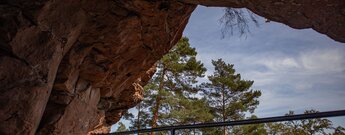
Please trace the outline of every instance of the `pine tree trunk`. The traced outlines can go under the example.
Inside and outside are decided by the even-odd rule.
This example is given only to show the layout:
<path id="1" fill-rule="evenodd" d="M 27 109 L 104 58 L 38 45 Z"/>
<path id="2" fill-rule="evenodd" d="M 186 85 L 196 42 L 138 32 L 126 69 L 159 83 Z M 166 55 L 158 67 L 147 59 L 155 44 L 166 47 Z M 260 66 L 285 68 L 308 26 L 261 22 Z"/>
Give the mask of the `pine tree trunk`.
<path id="1" fill-rule="evenodd" d="M 156 102 L 153 114 L 154 115 L 153 118 L 151 127 L 154 128 L 158 127 L 157 126 L 158 116 L 159 109 L 161 102 L 160 104 L 161 99 L 160 92 L 162 91 L 164 84 L 164 78 L 166 70 L 163 65 L 162 75 L 159 86 L 158 91 L 157 97 L 156 98 Z M 151 132 L 150 135 L 154 135 L 154 132 Z"/>
<path id="2" fill-rule="evenodd" d="M 139 103 L 138 106 L 138 110 L 137 123 L 137 128 L 138 130 L 142 127 L 139 126 L 141 125 L 140 121 L 141 107 L 141 103 Z M 140 135 L 139 132 L 138 135 Z"/>
<path id="3" fill-rule="evenodd" d="M 196 135 L 196 129 L 194 127 L 193 131 L 193 135 Z M 192 123 L 195 124 L 195 122 Z"/>
<path id="4" fill-rule="evenodd" d="M 152 126 L 150 127 L 155 128 L 157 127 L 158 113 L 160 105 L 161 97 L 158 95 L 157 94 L 155 108 L 154 109 L 154 113 L 152 114 L 154 114 L 152 122 Z M 153 135 L 153 132 L 151 132 L 151 135 Z"/>
<path id="5" fill-rule="evenodd" d="M 223 128 L 224 133 L 223 134 L 223 135 L 227 135 L 227 130 L 225 125 Z"/>
<path id="6" fill-rule="evenodd" d="M 222 89 L 222 110 L 223 122 L 227 121 L 226 120 L 226 116 L 225 105 L 225 88 L 223 84 Z M 225 125 L 223 128 L 223 135 L 227 135 L 227 130 Z"/>

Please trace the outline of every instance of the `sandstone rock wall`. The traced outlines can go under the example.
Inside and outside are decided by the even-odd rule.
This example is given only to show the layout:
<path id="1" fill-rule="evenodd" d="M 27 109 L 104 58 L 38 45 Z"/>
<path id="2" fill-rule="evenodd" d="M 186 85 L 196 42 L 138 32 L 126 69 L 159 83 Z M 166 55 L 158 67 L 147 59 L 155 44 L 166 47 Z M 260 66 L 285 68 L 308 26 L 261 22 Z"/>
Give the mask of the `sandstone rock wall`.
<path id="1" fill-rule="evenodd" d="M 111 124 L 117 122 L 126 110 L 136 105 L 143 98 L 142 88 L 154 73 L 153 64 L 178 41 L 191 14 L 197 4 L 212 6 L 246 7 L 258 14 L 275 21 L 282 22 L 294 28 L 312 28 L 338 41 L 345 42 L 344 9 L 344 1 L 340 0 L 319 1 L 309 0 L 270 0 L 264 1 L 246 0 L 133 0 L 1 0 L 0 4 L 0 124 L 0 134 L 81 134 L 107 132 Z"/>
<path id="2" fill-rule="evenodd" d="M 70 0 L 53 0 L 47 1 L 25 0 L 7 0 L 0 3 L 1 26 L 0 31 L 1 35 L 0 72 L 0 134 L 84 134 L 92 130 L 109 126 L 119 120 L 122 113 L 139 102 L 142 98 L 142 87 L 154 72 L 151 68 L 157 60 L 173 46 L 179 39 L 191 13 L 196 6 L 172 1 L 119 0 L 115 1 L 107 0 L 88 1 Z"/>

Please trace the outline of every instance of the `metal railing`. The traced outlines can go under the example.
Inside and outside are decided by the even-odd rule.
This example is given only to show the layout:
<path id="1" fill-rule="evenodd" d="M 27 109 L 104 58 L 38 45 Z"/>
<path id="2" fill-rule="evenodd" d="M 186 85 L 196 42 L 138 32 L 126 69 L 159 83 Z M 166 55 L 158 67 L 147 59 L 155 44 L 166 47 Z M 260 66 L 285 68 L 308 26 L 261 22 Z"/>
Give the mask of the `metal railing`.
<path id="1" fill-rule="evenodd" d="M 327 117 L 330 117 L 345 116 L 345 110 L 337 110 L 339 111 L 334 111 L 322 112 L 306 114 L 291 115 L 285 116 L 270 117 L 253 119 L 243 120 L 234 121 L 220 122 L 204 123 L 198 124 L 184 125 L 174 126 L 170 126 L 154 128 L 142 129 L 129 131 L 110 133 L 105 135 L 124 135 L 142 133 L 154 132 L 165 131 L 170 131 L 171 135 L 175 135 L 175 131 L 177 130 L 186 129 L 205 128 L 212 127 L 235 126 L 239 125 L 256 124 L 265 123 L 276 122 L 289 121 L 296 120 L 311 119 Z"/>

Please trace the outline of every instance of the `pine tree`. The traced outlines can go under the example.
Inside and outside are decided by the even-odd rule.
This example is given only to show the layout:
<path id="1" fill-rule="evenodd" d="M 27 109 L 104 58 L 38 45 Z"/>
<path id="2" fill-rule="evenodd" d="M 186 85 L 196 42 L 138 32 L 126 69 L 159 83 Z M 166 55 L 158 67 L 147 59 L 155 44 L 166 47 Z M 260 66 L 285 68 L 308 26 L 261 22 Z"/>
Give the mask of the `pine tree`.
<path id="1" fill-rule="evenodd" d="M 344 135 L 344 131 L 345 130 L 341 131 L 342 127 L 333 128 L 332 126 L 332 122 L 330 120 L 322 118 L 318 118 L 316 119 L 309 119 L 301 120 L 289 121 L 285 122 L 271 123 L 267 124 L 267 129 L 269 133 L 275 135 L 275 134 L 280 135 L 288 135 L 292 134 L 307 135 L 322 134 L 326 135 L 329 133 L 326 133 L 332 129 L 334 129 L 334 135 L 343 133 Z M 319 111 L 313 110 L 307 110 L 303 113 L 305 114 L 316 113 Z M 288 116 L 290 115 L 294 115 L 294 111 L 289 111 Z"/>
<path id="2" fill-rule="evenodd" d="M 140 103 L 135 107 L 137 110 L 138 111 L 135 117 L 134 117 L 133 113 L 132 115 L 131 113 L 132 117 L 125 118 L 125 119 L 130 120 L 131 126 L 129 128 L 132 130 L 147 128 L 150 126 L 150 122 L 151 116 L 148 109 L 149 109 L 148 103 L 141 102 L 143 103 Z"/>
<path id="3" fill-rule="evenodd" d="M 152 105 L 154 101 L 155 97 L 155 95 L 151 89 L 156 89 L 156 85 L 152 82 L 154 80 L 150 80 L 148 84 L 144 87 L 144 93 L 143 93 L 145 97 L 143 101 L 136 106 L 137 112 L 136 117 L 134 114 L 130 113 L 125 114 L 124 117 L 126 119 L 130 121 L 131 125 L 129 128 L 132 130 L 141 129 L 150 127 L 150 123 L 152 118 L 152 113 L 151 115 L 152 109 Z"/>
<path id="4" fill-rule="evenodd" d="M 188 119 L 193 117 L 185 117 L 183 111 L 187 111 L 189 116 L 196 115 L 196 113 L 203 114 L 203 117 L 194 117 L 193 122 L 207 121 L 207 117 L 210 120 L 209 112 L 203 112 L 203 111 L 209 107 L 205 107 L 205 99 L 201 100 L 194 97 L 200 91 L 195 86 L 198 77 L 203 77 L 203 75 L 206 70 L 201 62 L 196 60 L 197 53 L 195 48 L 190 47 L 188 40 L 189 39 L 184 37 L 178 42 L 176 46 L 171 49 L 162 59 L 157 62 L 157 71 L 148 84 L 143 88 L 145 89 L 144 96 L 144 100 L 136 107 L 139 111 L 136 120 L 131 120 L 133 125 L 132 129 L 146 128 L 150 127 L 154 128 L 160 125 L 169 125 L 186 123 L 190 123 Z M 200 107 L 193 106 L 193 104 L 198 106 Z"/>
<path id="5" fill-rule="evenodd" d="M 203 75 L 206 70 L 201 62 L 196 60 L 197 53 L 194 48 L 191 48 L 189 44 L 188 39 L 184 37 L 179 41 L 175 47 L 158 62 L 158 72 L 156 78 L 153 79 L 153 83 L 158 84 L 158 89 L 150 89 L 157 91 L 154 104 L 154 108 L 152 109 L 153 115 L 151 127 L 156 128 L 160 114 L 168 114 L 170 109 L 174 106 L 170 105 L 174 102 L 179 102 L 186 99 L 191 98 L 192 94 L 198 93 L 198 90 L 193 87 L 193 84 L 197 83 L 197 77 L 203 77 Z M 159 121 L 159 122 L 163 124 L 171 124 L 175 122 L 168 120 L 163 120 Z"/>
<path id="6" fill-rule="evenodd" d="M 235 70 L 231 64 L 226 64 L 221 58 L 216 61 L 211 61 L 215 68 L 213 75 L 207 77 L 210 82 L 202 84 L 202 86 L 204 89 L 204 93 L 207 98 L 214 116 L 216 122 L 220 122 L 236 120 L 239 120 L 244 118 L 246 112 L 253 113 L 259 102 L 257 99 L 261 96 L 261 92 L 258 90 L 254 90 L 250 89 L 254 81 L 242 80 L 240 74 L 235 74 Z M 228 128 L 223 126 L 223 134 L 226 135 L 228 132 Z"/>

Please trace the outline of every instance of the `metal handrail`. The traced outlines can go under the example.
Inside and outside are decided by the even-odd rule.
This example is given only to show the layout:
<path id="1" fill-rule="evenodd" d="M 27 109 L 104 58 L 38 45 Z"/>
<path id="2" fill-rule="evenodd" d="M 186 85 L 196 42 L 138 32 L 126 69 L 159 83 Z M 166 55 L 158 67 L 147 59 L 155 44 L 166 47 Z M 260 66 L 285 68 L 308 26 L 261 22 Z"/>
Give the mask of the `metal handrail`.
<path id="1" fill-rule="evenodd" d="M 175 130 L 186 129 L 202 128 L 215 127 L 232 126 L 241 125 L 254 124 L 267 123 L 274 122 L 289 121 L 296 120 L 311 119 L 327 117 L 330 117 L 345 116 L 345 110 L 339 110 L 335 111 L 319 112 L 315 113 L 305 114 L 290 115 L 284 116 L 270 117 L 253 119 L 243 120 L 234 121 L 220 122 L 205 123 L 195 124 L 186 125 L 170 126 L 154 128 L 143 129 L 128 131 L 119 132 L 104 134 L 107 135 L 124 135 L 142 133 L 154 132 L 163 131 L 170 131 L 171 135 L 175 135 Z"/>

